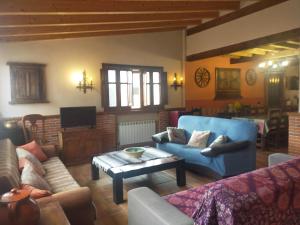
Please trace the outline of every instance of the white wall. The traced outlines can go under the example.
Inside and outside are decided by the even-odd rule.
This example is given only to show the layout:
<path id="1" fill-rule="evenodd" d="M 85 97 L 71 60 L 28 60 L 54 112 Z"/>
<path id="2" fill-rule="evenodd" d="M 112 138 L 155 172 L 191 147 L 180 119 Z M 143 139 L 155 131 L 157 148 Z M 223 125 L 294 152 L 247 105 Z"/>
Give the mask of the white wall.
<path id="1" fill-rule="evenodd" d="M 240 18 L 229 22 L 195 34 L 187 36 L 187 55 L 195 54 L 213 49 L 215 49 L 257 38 L 293 29 L 300 27 L 300 0 L 291 0 L 274 6 Z"/>
<path id="2" fill-rule="evenodd" d="M 20 116 L 31 113 L 38 113 L 46 115 L 58 114 L 61 106 L 75 106 L 96 105 L 99 112 L 102 110 L 100 91 L 100 69 L 102 63 L 112 63 L 157 66 L 163 66 L 168 73 L 170 83 L 175 72 L 183 76 L 183 38 L 182 31 L 174 31 L 172 32 L 166 32 L 141 34 L 87 38 L 24 42 L 14 43 L 0 43 L 0 116 L 9 117 Z M 43 104 L 10 105 L 10 84 L 9 67 L 5 64 L 9 61 L 22 62 L 47 63 L 46 72 L 47 98 L 51 103 Z M 76 85 L 72 79 L 72 71 L 81 71 L 86 68 L 87 75 L 92 77 L 96 85 L 96 90 L 84 94 L 75 88 Z M 183 102 L 182 90 L 175 91 L 169 87 L 169 103 L 167 107 L 181 107 Z"/>

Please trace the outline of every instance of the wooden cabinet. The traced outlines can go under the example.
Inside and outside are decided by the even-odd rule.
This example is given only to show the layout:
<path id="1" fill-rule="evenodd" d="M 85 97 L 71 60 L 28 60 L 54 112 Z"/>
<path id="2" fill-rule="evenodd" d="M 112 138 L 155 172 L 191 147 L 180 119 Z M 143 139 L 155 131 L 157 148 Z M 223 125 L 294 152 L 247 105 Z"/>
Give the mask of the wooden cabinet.
<path id="1" fill-rule="evenodd" d="M 97 129 L 90 129 L 82 129 L 73 131 L 69 130 L 59 132 L 59 144 L 62 151 L 62 156 L 64 163 L 68 165 L 72 165 L 87 162 L 89 162 L 94 155 L 98 155 L 102 153 L 102 137 L 101 130 Z"/>
<path id="2" fill-rule="evenodd" d="M 46 100 L 45 87 L 44 78 L 45 68 L 44 64 L 25 63 L 7 62 L 10 68 L 11 86 L 11 100 L 10 104 L 23 104 L 38 103 L 42 103 L 49 102 Z"/>

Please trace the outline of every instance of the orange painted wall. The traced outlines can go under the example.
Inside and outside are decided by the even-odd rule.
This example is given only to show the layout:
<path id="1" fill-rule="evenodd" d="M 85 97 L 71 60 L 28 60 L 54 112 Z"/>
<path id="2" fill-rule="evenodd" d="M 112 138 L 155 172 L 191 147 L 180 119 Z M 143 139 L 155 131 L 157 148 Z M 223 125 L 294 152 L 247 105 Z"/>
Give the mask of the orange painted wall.
<path id="1" fill-rule="evenodd" d="M 264 79 L 264 75 L 257 70 L 258 62 L 251 62 L 236 64 L 230 64 L 229 58 L 221 56 L 192 62 L 186 62 L 185 80 L 186 90 L 186 105 L 187 109 L 191 109 L 193 107 L 224 107 L 228 104 L 236 101 L 240 101 L 241 103 L 255 105 L 264 105 L 265 99 Z M 241 94 L 242 98 L 240 99 L 219 100 L 215 100 L 215 68 L 239 68 L 241 71 Z M 207 69 L 210 73 L 210 81 L 207 87 L 201 88 L 197 86 L 194 80 L 194 74 L 198 67 L 203 67 Z M 252 86 L 250 86 L 246 83 L 245 76 L 246 71 L 251 68 L 255 69 L 257 73 L 257 78 L 256 83 Z"/>

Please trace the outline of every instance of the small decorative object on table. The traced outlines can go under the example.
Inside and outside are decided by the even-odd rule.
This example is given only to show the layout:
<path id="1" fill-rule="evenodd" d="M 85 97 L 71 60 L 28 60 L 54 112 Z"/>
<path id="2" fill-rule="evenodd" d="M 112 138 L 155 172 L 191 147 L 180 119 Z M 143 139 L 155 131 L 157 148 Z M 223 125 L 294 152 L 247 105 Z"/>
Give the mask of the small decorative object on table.
<path id="1" fill-rule="evenodd" d="M 123 150 L 128 156 L 136 158 L 140 158 L 143 154 L 145 152 L 145 148 L 141 147 L 128 147 L 130 148 L 126 148 Z"/>
<path id="2" fill-rule="evenodd" d="M 0 224 L 11 225 L 37 225 L 40 217 L 40 212 L 39 208 L 37 204 L 34 200 L 30 198 L 30 191 L 24 190 L 12 189 L 11 191 L 6 193 L 1 196 L 0 201 Z"/>

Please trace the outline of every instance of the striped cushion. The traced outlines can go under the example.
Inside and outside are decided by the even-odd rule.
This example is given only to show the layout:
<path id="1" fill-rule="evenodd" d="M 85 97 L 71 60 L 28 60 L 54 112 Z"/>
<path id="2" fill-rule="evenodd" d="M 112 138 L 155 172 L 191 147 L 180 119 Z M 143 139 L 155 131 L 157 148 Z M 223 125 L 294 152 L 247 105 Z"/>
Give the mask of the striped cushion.
<path id="1" fill-rule="evenodd" d="M 7 192 L 11 189 L 15 187 L 19 187 L 20 181 L 20 174 L 18 168 L 18 161 L 15 149 L 15 147 L 8 138 L 4 140 L 0 140 L 0 194 Z"/>
<path id="2" fill-rule="evenodd" d="M 43 162 L 44 169 L 46 170 L 46 174 L 44 177 L 47 181 L 50 186 L 53 193 L 57 193 L 74 189 L 79 187 L 78 183 L 76 182 L 68 171 L 67 169 L 58 157 L 52 157 L 47 160 L 47 161 Z"/>

